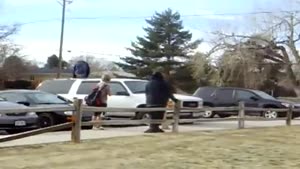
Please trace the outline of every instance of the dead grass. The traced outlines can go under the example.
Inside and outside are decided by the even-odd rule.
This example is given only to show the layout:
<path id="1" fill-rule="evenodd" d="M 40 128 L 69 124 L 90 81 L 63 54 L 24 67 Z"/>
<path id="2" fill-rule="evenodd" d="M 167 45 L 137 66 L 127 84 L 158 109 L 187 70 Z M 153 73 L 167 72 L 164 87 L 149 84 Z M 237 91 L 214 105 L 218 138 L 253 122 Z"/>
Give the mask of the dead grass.
<path id="1" fill-rule="evenodd" d="M 227 131 L 185 133 L 177 135 L 167 134 L 151 135 L 97 140 L 87 141 L 81 144 L 67 144 L 69 143 L 29 146 L 25 147 L 5 148 L 0 148 L 0 168 L 7 169 L 70 169 L 76 168 L 87 169 L 112 169 L 116 168 L 123 169 L 154 169 L 158 168 L 175 169 L 187 169 L 191 168 L 200 169 L 202 168 L 207 169 L 261 169 L 291 168 L 300 169 L 300 127 L 295 126 L 293 127 L 288 127 L 257 129 L 251 129 Z"/>

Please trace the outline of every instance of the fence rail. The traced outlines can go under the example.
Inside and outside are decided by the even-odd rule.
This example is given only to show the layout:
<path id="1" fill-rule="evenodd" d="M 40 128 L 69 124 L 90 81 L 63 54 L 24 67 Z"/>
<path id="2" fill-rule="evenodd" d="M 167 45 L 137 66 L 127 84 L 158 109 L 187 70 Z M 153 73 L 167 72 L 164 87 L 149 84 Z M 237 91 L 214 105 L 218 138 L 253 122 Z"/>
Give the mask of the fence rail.
<path id="1" fill-rule="evenodd" d="M 292 104 L 289 108 L 283 109 L 265 108 L 261 108 L 245 107 L 245 103 L 240 102 L 238 106 L 234 107 L 214 107 L 192 108 L 181 107 L 179 102 L 175 104 L 174 108 L 114 108 L 92 107 L 86 106 L 82 104 L 82 100 L 74 98 L 74 106 L 58 107 L 26 108 L 22 109 L 4 108 L 0 108 L 0 114 L 18 113 L 31 112 L 44 112 L 67 111 L 73 111 L 72 120 L 70 123 L 62 124 L 54 126 L 47 128 L 30 131 L 23 133 L 6 137 L 0 139 L 0 142 L 8 141 L 34 135 L 65 128 L 72 126 L 71 134 L 71 138 L 72 142 L 76 143 L 80 143 L 81 139 L 81 127 L 94 124 L 109 125 L 131 124 L 135 125 L 155 123 L 156 124 L 162 124 L 163 128 L 172 125 L 172 133 L 179 133 L 179 123 L 204 122 L 229 121 L 237 121 L 238 123 L 237 128 L 241 129 L 245 128 L 245 121 L 265 121 L 286 120 L 286 125 L 290 127 L 293 115 L 293 111 L 300 111 L 300 109 L 294 109 Z M 164 111 L 171 112 L 173 117 L 172 119 L 167 119 L 166 116 L 161 120 L 106 120 L 86 122 L 81 121 L 82 114 L 86 112 L 137 112 L 154 113 L 160 111 Z M 223 111 L 222 114 L 226 114 L 227 111 L 229 116 L 233 114 L 229 111 L 232 111 L 236 112 L 237 117 L 229 118 L 196 119 L 180 119 L 180 112 L 203 112 L 205 111 L 212 111 L 216 112 Z M 250 117 L 246 116 L 246 111 L 256 111 L 261 112 L 268 111 L 285 112 L 287 116 L 283 118 L 269 119 L 258 117 Z"/>

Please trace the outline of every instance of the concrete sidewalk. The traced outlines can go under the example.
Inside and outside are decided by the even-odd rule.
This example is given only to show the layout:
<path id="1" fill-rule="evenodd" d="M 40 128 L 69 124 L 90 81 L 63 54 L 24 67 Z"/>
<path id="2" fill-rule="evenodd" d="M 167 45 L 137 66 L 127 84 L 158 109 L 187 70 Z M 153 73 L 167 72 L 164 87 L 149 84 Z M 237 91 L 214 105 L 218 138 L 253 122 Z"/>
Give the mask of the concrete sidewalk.
<path id="1" fill-rule="evenodd" d="M 109 138 L 127 136 L 147 135 L 143 132 L 149 127 L 145 126 L 140 126 L 138 127 L 134 127 L 112 128 L 105 128 L 105 130 L 82 130 L 81 135 L 82 140 L 94 139 Z M 27 145 L 39 144 L 48 143 L 65 142 L 71 140 L 71 131 L 64 131 L 60 132 L 54 132 L 38 135 L 16 140 L 3 143 L 0 143 L 0 147 L 5 147 Z M 237 129 L 237 122 L 233 121 L 229 121 L 225 122 L 203 122 L 194 124 L 186 125 L 179 125 L 179 132 L 205 131 L 224 130 L 233 129 Z M 281 126 L 285 126 L 285 120 L 279 120 L 277 121 L 245 121 L 246 128 L 265 127 Z M 293 121 L 292 124 L 295 125 L 300 125 L 300 121 Z M 166 132 L 171 132 L 171 130 L 166 130 Z M 7 137 L 5 136 L 0 136 L 0 137 Z"/>

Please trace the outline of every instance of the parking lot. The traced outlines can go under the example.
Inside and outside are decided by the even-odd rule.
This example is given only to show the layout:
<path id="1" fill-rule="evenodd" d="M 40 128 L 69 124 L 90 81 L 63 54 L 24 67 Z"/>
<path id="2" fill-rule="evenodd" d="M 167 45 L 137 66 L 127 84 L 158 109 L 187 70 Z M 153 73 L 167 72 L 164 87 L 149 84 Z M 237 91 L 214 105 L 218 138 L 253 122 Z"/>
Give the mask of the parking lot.
<path id="1" fill-rule="evenodd" d="M 106 126 L 104 130 L 82 130 L 81 134 L 82 140 L 107 138 L 128 136 L 145 135 L 144 131 L 147 129 L 147 126 L 114 127 Z M 63 131 L 57 132 L 47 133 L 26 138 L 12 141 L 3 143 L 0 143 L 0 147 L 5 147 L 16 146 L 37 144 L 50 143 L 70 141 L 71 137 L 70 131 Z M 225 122 L 198 122 L 193 124 L 179 125 L 179 132 L 205 131 L 226 130 L 237 129 L 237 121 L 229 121 Z M 280 126 L 284 126 L 286 125 L 284 120 L 280 120 L 276 121 L 246 121 L 246 128 L 265 127 Z M 291 125 L 300 125 L 300 120 L 293 120 Z M 0 137 L 5 137 L 8 135 L 1 135 Z M 166 132 L 171 132 L 171 130 L 166 130 Z"/>

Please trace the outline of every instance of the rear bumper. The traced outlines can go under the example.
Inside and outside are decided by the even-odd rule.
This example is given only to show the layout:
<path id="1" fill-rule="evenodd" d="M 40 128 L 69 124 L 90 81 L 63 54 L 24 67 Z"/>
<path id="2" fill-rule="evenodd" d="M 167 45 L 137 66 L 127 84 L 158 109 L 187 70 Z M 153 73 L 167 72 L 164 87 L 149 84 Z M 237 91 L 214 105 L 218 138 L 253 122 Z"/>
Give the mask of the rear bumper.
<path id="1" fill-rule="evenodd" d="M 38 127 L 38 118 L 36 117 L 27 117 L 25 116 L 23 117 L 9 116 L 5 116 L 0 118 L 0 130 L 8 130 L 29 129 L 37 129 Z M 24 124 L 20 125 L 16 124 L 19 122 L 21 122 Z"/>

